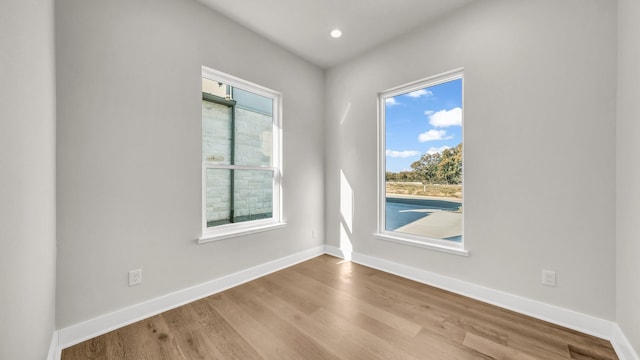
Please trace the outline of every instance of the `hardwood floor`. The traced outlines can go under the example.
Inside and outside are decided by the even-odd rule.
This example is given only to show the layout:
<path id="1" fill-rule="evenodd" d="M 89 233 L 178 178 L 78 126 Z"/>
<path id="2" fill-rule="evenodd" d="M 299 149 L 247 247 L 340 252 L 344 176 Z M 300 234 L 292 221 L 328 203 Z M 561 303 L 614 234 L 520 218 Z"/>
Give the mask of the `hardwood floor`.
<path id="1" fill-rule="evenodd" d="M 109 359 L 153 360 L 172 359 L 367 359 L 618 359 L 609 342 L 445 291 L 326 255 L 324 255 L 292 267 L 122 328 L 63 350 L 62 360 Z"/>

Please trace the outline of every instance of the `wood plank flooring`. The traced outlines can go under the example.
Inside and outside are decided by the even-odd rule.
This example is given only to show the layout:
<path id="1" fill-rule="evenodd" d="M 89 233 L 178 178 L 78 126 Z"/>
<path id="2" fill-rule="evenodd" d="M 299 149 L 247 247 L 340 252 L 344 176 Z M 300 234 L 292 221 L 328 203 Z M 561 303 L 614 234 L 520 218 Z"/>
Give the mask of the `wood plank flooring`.
<path id="1" fill-rule="evenodd" d="M 313 259 L 223 292 L 141 321 L 63 350 L 61 360 L 107 359 L 111 360 L 272 359 L 485 359 L 618 359 L 609 342 L 445 291 L 326 255 Z"/>

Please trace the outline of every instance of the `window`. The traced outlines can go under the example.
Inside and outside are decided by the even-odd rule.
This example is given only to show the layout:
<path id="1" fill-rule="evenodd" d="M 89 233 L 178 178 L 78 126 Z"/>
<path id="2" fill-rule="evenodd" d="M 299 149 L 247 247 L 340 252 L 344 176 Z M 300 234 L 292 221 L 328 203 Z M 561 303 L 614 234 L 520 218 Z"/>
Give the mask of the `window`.
<path id="1" fill-rule="evenodd" d="M 199 242 L 206 242 L 275 228 L 283 226 L 281 206 L 281 95 L 274 91 L 208 68 L 203 67 L 202 72 L 202 214 L 203 231 Z"/>
<path id="2" fill-rule="evenodd" d="M 378 195 L 378 238 L 466 255 L 463 236 L 463 70 L 457 70 L 391 89 L 379 94 L 379 114 Z"/>

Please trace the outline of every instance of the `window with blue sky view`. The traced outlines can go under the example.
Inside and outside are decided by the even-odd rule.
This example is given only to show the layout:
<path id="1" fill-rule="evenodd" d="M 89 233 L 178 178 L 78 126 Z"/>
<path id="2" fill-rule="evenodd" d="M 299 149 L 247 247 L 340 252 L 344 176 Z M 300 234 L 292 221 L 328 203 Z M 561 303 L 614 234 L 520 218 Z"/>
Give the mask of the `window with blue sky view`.
<path id="1" fill-rule="evenodd" d="M 425 154 L 440 153 L 446 149 L 455 147 L 462 142 L 462 79 L 458 79 L 386 99 L 386 171 L 395 173 L 412 170 L 411 164 Z"/>
<path id="2" fill-rule="evenodd" d="M 380 230 L 394 236 L 405 236 L 413 241 L 417 239 L 461 246 L 463 229 L 462 175 L 463 161 L 463 78 L 460 72 L 443 78 L 437 78 L 407 85 L 405 90 L 401 87 L 380 96 L 383 102 L 382 121 L 384 125 L 384 190 L 384 202 L 381 206 L 383 225 Z"/>

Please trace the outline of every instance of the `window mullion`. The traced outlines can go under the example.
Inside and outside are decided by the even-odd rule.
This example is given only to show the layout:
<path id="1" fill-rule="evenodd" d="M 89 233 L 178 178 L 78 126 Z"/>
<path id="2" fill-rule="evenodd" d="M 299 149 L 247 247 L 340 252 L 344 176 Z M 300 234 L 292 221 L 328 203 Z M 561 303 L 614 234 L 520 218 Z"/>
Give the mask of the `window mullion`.
<path id="1" fill-rule="evenodd" d="M 238 165 L 220 164 L 209 162 L 204 162 L 202 166 L 206 169 L 223 169 L 244 170 L 267 171 L 277 172 L 277 167 L 256 166 Z"/>
<path id="2" fill-rule="evenodd" d="M 230 151 L 230 164 L 235 165 L 236 126 L 235 121 L 236 123 L 235 112 L 236 108 L 235 103 L 231 106 L 230 123 L 231 130 Z M 235 220 L 235 169 L 230 169 L 230 189 L 229 204 L 230 202 L 229 211 L 229 221 L 234 224 Z M 228 86 L 227 91 L 231 97 L 232 95 L 232 88 Z"/>

